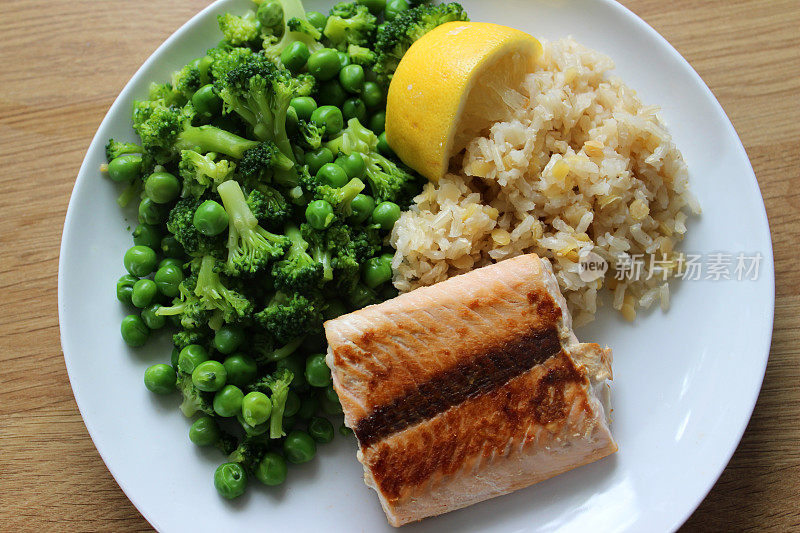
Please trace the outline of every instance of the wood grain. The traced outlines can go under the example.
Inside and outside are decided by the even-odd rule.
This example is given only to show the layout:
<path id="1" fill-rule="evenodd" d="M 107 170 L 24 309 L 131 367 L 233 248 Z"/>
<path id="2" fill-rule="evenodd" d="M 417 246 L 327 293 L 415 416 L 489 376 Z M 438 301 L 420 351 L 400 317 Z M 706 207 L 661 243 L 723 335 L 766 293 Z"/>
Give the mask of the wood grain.
<path id="1" fill-rule="evenodd" d="M 88 144 L 110 104 L 136 69 L 167 36 L 207 4 L 201 0 L 151 0 L 146 2 L 79 0 L 65 1 L 3 0 L 0 9 L 0 171 L 0 360 L 0 531 L 135 531 L 151 529 L 115 483 L 92 444 L 74 402 L 60 350 L 57 314 L 57 266 L 61 229 L 74 179 Z M 709 85 L 733 121 L 750 157 L 764 195 L 772 231 L 776 269 L 776 315 L 771 355 L 762 391 L 751 421 L 738 450 L 710 494 L 686 524 L 684 530 L 785 531 L 800 528 L 800 423 L 800 277 L 796 254 L 800 231 L 800 4 L 795 0 L 676 0 L 628 0 L 624 3 L 658 30 L 683 54 Z"/>

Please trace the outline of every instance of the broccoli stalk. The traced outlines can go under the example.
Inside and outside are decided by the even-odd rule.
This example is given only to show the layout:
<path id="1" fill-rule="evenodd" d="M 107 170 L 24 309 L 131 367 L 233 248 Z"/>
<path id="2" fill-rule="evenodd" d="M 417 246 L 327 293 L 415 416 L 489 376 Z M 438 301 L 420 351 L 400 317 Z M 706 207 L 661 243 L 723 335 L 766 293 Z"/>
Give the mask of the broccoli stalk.
<path id="1" fill-rule="evenodd" d="M 210 256 L 204 256 L 198 273 L 196 286 L 194 292 L 199 298 L 202 305 L 209 310 L 221 312 L 225 322 L 233 322 L 248 317 L 252 311 L 252 303 L 243 295 L 224 286 L 215 268 L 217 260 Z"/>
<path id="2" fill-rule="evenodd" d="M 283 426 L 283 417 L 290 384 L 294 377 L 292 372 L 287 369 L 276 371 L 276 372 L 263 378 L 253 385 L 250 389 L 266 393 L 271 392 L 272 411 L 270 417 L 270 439 L 276 439 L 286 435 Z"/>
<path id="3" fill-rule="evenodd" d="M 275 348 L 275 343 L 272 335 L 266 332 L 259 332 L 254 335 L 251 350 L 254 355 L 255 361 L 260 365 L 266 365 L 284 359 L 299 349 L 305 338 L 301 336 Z"/>
<path id="4" fill-rule="evenodd" d="M 142 147 L 134 143 L 117 141 L 112 138 L 108 142 L 105 148 L 107 160 L 109 162 L 113 159 L 122 155 L 131 154 L 143 154 L 144 152 Z"/>
<path id="5" fill-rule="evenodd" d="M 310 36 L 315 40 L 319 40 L 322 36 L 321 32 L 308 21 L 304 18 L 293 17 L 287 21 L 286 25 L 291 32 L 296 32 L 303 33 Z"/>
<path id="6" fill-rule="evenodd" d="M 290 226 L 285 229 L 285 234 L 289 239 L 291 244 L 285 258 L 274 265 L 272 271 L 275 285 L 278 289 L 288 292 L 306 292 L 321 289 L 323 282 L 323 269 L 322 264 L 318 262 L 306 252 L 309 245 L 303 238 L 299 229 L 294 226 Z"/>
<path id="7" fill-rule="evenodd" d="M 346 218 L 352 214 L 351 201 L 365 188 L 365 184 L 358 178 L 353 178 L 346 184 L 339 188 L 332 187 L 328 185 L 324 185 L 317 187 L 316 194 L 318 198 L 326 201 L 331 204 L 336 214 L 342 218 Z"/>
<path id="8" fill-rule="evenodd" d="M 363 158 L 366 164 L 366 177 L 374 197 L 379 201 L 390 201 L 398 203 L 405 203 L 413 194 L 415 177 L 392 161 L 379 154 L 377 150 L 378 139 L 372 131 L 360 124 L 357 118 L 348 120 L 348 127 L 341 132 L 339 136 L 325 144 L 334 154 L 340 152 L 346 155 L 353 153 L 359 153 Z"/>
<path id="9" fill-rule="evenodd" d="M 179 164 L 179 172 L 183 182 L 182 197 L 191 196 L 198 198 L 204 194 L 208 189 L 215 190 L 220 183 L 232 178 L 235 164 L 224 159 L 215 162 L 216 154 L 212 152 L 204 155 L 192 150 L 182 150 L 181 155 L 181 160 Z"/>
<path id="10" fill-rule="evenodd" d="M 254 274 L 266 268 L 270 262 L 282 256 L 289 245 L 289 239 L 284 236 L 274 234 L 265 230 L 259 226 L 258 221 L 251 211 L 240 186 L 236 181 L 230 180 L 219 185 L 217 189 L 229 218 L 228 243 L 228 257 L 225 267 L 225 272 L 235 276 L 244 273 Z"/>

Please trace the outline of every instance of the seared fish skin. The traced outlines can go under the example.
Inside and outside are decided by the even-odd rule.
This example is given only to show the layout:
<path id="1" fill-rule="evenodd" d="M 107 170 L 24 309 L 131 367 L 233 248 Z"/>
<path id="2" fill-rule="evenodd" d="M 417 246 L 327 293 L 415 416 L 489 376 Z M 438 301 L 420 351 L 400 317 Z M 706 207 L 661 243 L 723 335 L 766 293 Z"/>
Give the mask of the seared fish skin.
<path id="1" fill-rule="evenodd" d="M 365 467 L 365 482 L 377 491 L 390 524 L 395 526 L 464 507 L 529 485 L 616 452 L 603 401 L 607 396 L 606 380 L 611 378 L 611 351 L 594 344 L 578 344 L 571 327 L 569 314 L 548 264 L 532 253 L 487 266 L 324 323 L 329 347 L 327 360 L 345 415 L 345 423 L 353 429 L 359 441 L 359 459 Z"/>

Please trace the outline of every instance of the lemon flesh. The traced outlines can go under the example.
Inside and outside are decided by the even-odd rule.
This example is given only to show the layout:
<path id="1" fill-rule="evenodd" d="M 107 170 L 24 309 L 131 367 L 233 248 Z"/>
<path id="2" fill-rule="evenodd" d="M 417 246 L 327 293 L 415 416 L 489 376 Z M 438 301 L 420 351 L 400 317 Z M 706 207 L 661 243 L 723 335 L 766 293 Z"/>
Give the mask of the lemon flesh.
<path id="1" fill-rule="evenodd" d="M 394 74 L 388 91 L 386 117 L 386 135 L 388 143 L 403 162 L 435 183 L 447 170 L 451 156 L 461 151 L 469 141 L 494 122 L 505 119 L 513 102 L 505 101 L 509 88 L 518 87 L 526 73 L 531 72 L 542 52 L 542 46 L 535 38 L 521 31 L 497 24 L 455 21 L 439 26 L 415 42 L 404 55 Z"/>

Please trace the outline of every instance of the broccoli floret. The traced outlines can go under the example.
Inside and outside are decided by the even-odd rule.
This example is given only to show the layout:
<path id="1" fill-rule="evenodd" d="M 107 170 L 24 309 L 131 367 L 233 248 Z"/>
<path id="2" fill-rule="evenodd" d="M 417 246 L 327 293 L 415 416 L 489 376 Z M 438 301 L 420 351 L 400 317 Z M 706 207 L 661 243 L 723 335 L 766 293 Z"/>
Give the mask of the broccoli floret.
<path id="1" fill-rule="evenodd" d="M 323 185 L 316 188 L 316 197 L 326 201 L 331 204 L 336 214 L 342 219 L 352 215 L 351 201 L 365 188 L 365 184 L 358 178 L 353 178 L 346 184 L 339 188 Z"/>
<path id="2" fill-rule="evenodd" d="M 283 226 L 292 216 L 292 210 L 290 205 L 281 193 L 273 188 L 266 185 L 258 185 L 258 188 L 251 190 L 247 197 L 247 204 L 254 216 L 269 229 L 276 229 Z"/>
<path id="3" fill-rule="evenodd" d="M 323 280 L 326 282 L 334 279 L 335 259 L 341 257 L 354 256 L 350 235 L 350 231 L 345 225 L 335 224 L 325 230 L 320 231 L 313 228 L 308 224 L 301 224 L 302 237 L 309 243 L 309 253 L 315 260 L 323 266 Z M 343 263 L 342 267 L 347 267 Z"/>
<path id="4" fill-rule="evenodd" d="M 210 415 L 214 414 L 212 403 L 212 395 L 201 391 L 194 386 L 191 375 L 180 371 L 176 384 L 177 389 L 181 392 L 183 399 L 180 408 L 185 417 L 191 417 L 198 412 L 201 412 Z"/>
<path id="5" fill-rule="evenodd" d="M 348 121 L 348 127 L 337 137 L 325 144 L 334 154 L 341 153 L 348 155 L 352 153 L 359 153 L 363 158 L 366 164 L 366 177 L 373 195 L 377 201 L 390 201 L 403 205 L 407 204 L 413 196 L 416 190 L 417 178 L 412 174 L 378 153 L 377 148 L 378 138 L 372 131 L 360 124 L 358 120 L 354 118 Z"/>
<path id="6" fill-rule="evenodd" d="M 264 309 L 255 314 L 254 319 L 271 334 L 278 343 L 285 343 L 307 335 L 320 333 L 323 319 L 321 311 L 321 306 L 315 297 L 308 297 L 298 294 L 288 295 L 278 292 Z"/>
<path id="7" fill-rule="evenodd" d="M 303 42 L 312 53 L 322 48 L 322 44 L 306 33 L 293 31 L 288 27 L 288 22 L 293 19 L 307 20 L 301 0 L 279 0 L 283 10 L 283 22 L 282 35 L 280 39 L 272 38 L 264 38 L 264 51 L 267 57 L 273 59 L 277 59 L 284 48 L 297 41 Z"/>
<path id="8" fill-rule="evenodd" d="M 239 164 L 239 172 L 245 179 L 245 183 L 251 188 L 256 188 L 260 185 L 274 181 L 285 186 L 294 186 L 296 180 L 292 171 L 294 164 L 272 141 L 267 141 L 258 144 L 244 153 Z"/>
<path id="9" fill-rule="evenodd" d="M 181 349 L 189 345 L 196 344 L 204 345 L 208 343 L 209 337 L 209 333 L 202 329 L 186 329 L 173 334 L 173 343 L 176 348 Z"/>
<path id="10" fill-rule="evenodd" d="M 344 2 L 334 5 L 327 20 L 323 33 L 330 42 L 332 46 L 341 51 L 347 51 L 349 43 L 360 46 L 368 45 L 372 40 L 377 26 L 377 18 L 371 14 L 366 6 L 352 2 Z"/>
<path id="11" fill-rule="evenodd" d="M 277 66 L 263 55 L 256 54 L 242 60 L 240 64 L 228 72 L 224 79 L 219 81 L 219 93 L 224 103 L 224 113 L 235 112 L 252 127 L 254 136 L 262 141 L 272 140 L 284 154 L 294 162 L 294 155 L 286 131 L 286 114 L 291 100 L 303 87 L 307 82 L 293 78 L 289 72 Z"/>
<path id="12" fill-rule="evenodd" d="M 210 189 L 214 191 L 219 184 L 233 177 L 233 172 L 236 164 L 224 159 L 214 161 L 218 154 L 212 153 L 203 155 L 191 150 L 182 150 L 181 155 L 181 160 L 179 164 L 179 172 L 183 182 L 182 197 L 191 196 L 198 198 Z"/>
<path id="13" fill-rule="evenodd" d="M 377 33 L 377 38 L 375 48 L 377 59 L 374 69 L 382 83 L 387 86 L 391 80 L 392 76 L 404 54 L 414 42 L 436 27 L 447 22 L 469 20 L 466 13 L 458 3 L 449 3 L 434 5 L 422 5 L 399 13 L 393 20 L 386 23 Z"/>
<path id="14" fill-rule="evenodd" d="M 354 257 L 359 263 L 363 263 L 368 259 L 377 255 L 381 249 L 382 241 L 378 228 L 373 226 L 357 226 L 350 228 L 351 249 Z"/>
<path id="15" fill-rule="evenodd" d="M 169 106 L 182 106 L 187 102 L 187 98 L 179 91 L 174 88 L 171 83 L 158 83 L 152 82 L 148 88 L 148 101 L 158 104 Z"/>
<path id="16" fill-rule="evenodd" d="M 304 18 L 293 17 L 287 21 L 286 25 L 290 31 L 295 32 L 303 33 L 318 41 L 322 35 L 320 31 L 312 25 L 309 21 Z"/>
<path id="17" fill-rule="evenodd" d="M 191 197 L 180 199 L 171 210 L 166 225 L 168 230 L 183 247 L 187 254 L 195 257 L 210 254 L 216 255 L 221 257 L 225 246 L 225 235 L 207 236 L 201 233 L 194 225 L 193 221 L 194 213 L 202 202 L 202 199 Z"/>
<path id="18" fill-rule="evenodd" d="M 265 269 L 269 263 L 281 257 L 289 245 L 289 239 L 282 235 L 276 235 L 259 226 L 258 221 L 249 208 L 245 197 L 239 184 L 235 181 L 229 180 L 218 187 L 217 191 L 221 198 L 225 209 L 229 217 L 228 242 L 228 257 L 224 267 L 225 273 L 236 276 L 246 273 L 254 274 Z"/>
<path id="19" fill-rule="evenodd" d="M 272 272 L 275 285 L 278 289 L 287 292 L 306 292 L 319 290 L 323 284 L 323 265 L 312 257 L 307 252 L 309 245 L 303 238 L 299 229 L 294 226 L 288 226 L 285 231 L 285 235 L 289 238 L 291 245 L 285 258 L 273 265 Z"/>
<path id="20" fill-rule="evenodd" d="M 198 89 L 209 82 L 208 73 L 208 64 L 204 58 L 193 61 L 172 74 L 172 87 L 185 98 L 189 100 Z"/>
<path id="21" fill-rule="evenodd" d="M 220 435 L 216 442 L 214 443 L 214 447 L 218 449 L 222 454 L 227 456 L 233 453 L 237 449 L 238 445 L 237 438 L 228 432 L 220 429 Z"/>
<path id="22" fill-rule="evenodd" d="M 222 14 L 217 17 L 219 28 L 222 33 L 226 42 L 233 46 L 238 46 L 255 41 L 259 37 L 260 31 L 260 24 L 254 12 L 251 11 L 243 16 L 239 16 L 228 13 Z"/>
<path id="23" fill-rule="evenodd" d="M 294 108 L 290 107 L 287 112 L 287 117 L 296 125 L 290 129 L 290 137 L 293 142 L 305 150 L 316 150 L 321 146 L 325 128 L 310 121 L 299 119 Z"/>
<path id="24" fill-rule="evenodd" d="M 231 462 L 238 463 L 247 471 L 252 473 L 267 451 L 268 441 L 264 436 L 248 434 L 239 444 L 237 448 L 230 453 L 228 459 Z M 246 431 L 249 428 L 242 424 Z"/>
<path id="25" fill-rule="evenodd" d="M 106 157 L 109 162 L 113 159 L 122 155 L 131 154 L 143 154 L 144 150 L 142 147 L 134 143 L 128 142 L 121 142 L 117 141 L 112 138 L 108 142 L 106 146 Z"/>
<path id="26" fill-rule="evenodd" d="M 364 67 L 371 67 L 375 63 L 377 56 L 373 51 L 368 48 L 353 44 L 349 44 L 347 48 L 347 53 L 352 63 L 360 65 Z"/>
<path id="27" fill-rule="evenodd" d="M 223 48 L 214 48 L 207 51 L 207 56 L 211 61 L 210 72 L 214 80 L 223 80 L 229 71 L 240 64 L 245 59 L 253 55 L 252 49 L 248 47 L 234 47 L 230 48 L 227 47 Z"/>
<path id="28" fill-rule="evenodd" d="M 134 105 L 134 128 L 142 140 L 143 147 L 160 163 L 165 163 L 176 157 L 183 150 L 193 150 L 201 153 L 214 152 L 224 154 L 239 159 L 247 149 L 257 146 L 258 142 L 249 140 L 224 130 L 208 125 L 196 127 L 190 125 L 195 112 L 190 103 L 180 108 L 167 106 L 147 101 L 136 101 Z"/>
<path id="29" fill-rule="evenodd" d="M 225 322 L 237 322 L 250 316 L 253 310 L 252 303 L 243 295 L 224 286 L 216 268 L 217 260 L 211 256 L 203 256 L 197 279 L 197 283 L 193 293 L 200 299 L 200 304 L 206 309 L 219 312 Z"/>
<path id="30" fill-rule="evenodd" d="M 266 394 L 271 392 L 272 411 L 270 417 L 270 439 L 276 439 L 286 435 L 283 426 L 283 416 L 290 385 L 294 377 L 292 372 L 287 369 L 283 369 L 266 376 L 251 386 L 251 390 L 258 391 Z"/>

